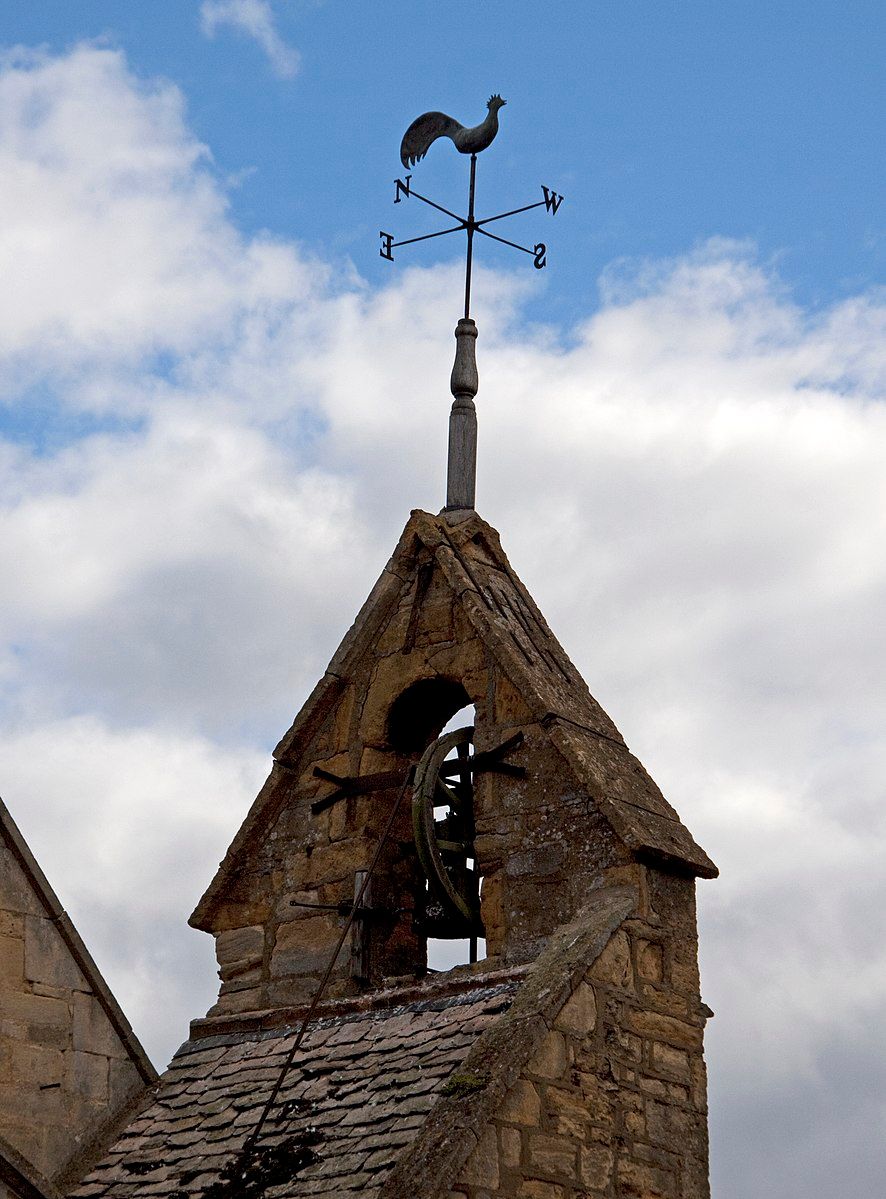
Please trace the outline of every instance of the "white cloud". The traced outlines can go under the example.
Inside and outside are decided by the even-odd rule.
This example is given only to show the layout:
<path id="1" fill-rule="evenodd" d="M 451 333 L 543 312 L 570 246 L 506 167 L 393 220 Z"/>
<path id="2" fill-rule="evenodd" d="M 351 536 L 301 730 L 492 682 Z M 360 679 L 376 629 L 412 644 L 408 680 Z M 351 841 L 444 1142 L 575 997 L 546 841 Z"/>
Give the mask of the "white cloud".
<path id="1" fill-rule="evenodd" d="M 0 156 L 16 202 L 0 196 L 0 236 L 8 298 L 0 301 L 6 388 L 25 380 L 61 411 L 89 409 L 126 420 L 47 452 L 0 441 L 0 555 L 16 567 L 0 576 L 0 750 L 3 794 L 151 1048 L 163 1057 L 205 1007 L 215 977 L 186 971 L 195 937 L 184 920 L 254 792 L 269 754 L 381 569 L 411 505 L 441 505 L 456 270 L 407 271 L 377 294 L 358 282 L 334 290 L 295 245 L 243 238 L 232 225 L 205 150 L 191 137 L 176 88 L 134 80 L 119 52 L 85 46 L 62 58 L 18 55 L 0 70 Z M 886 1015 L 886 958 L 879 915 L 886 876 L 884 629 L 886 301 L 872 293 L 808 314 L 745 246 L 714 241 L 672 262 L 620 264 L 606 276 L 600 305 L 568 339 L 520 325 L 521 283 L 482 273 L 479 509 L 500 528 L 511 558 L 595 692 L 724 874 L 700 889 L 705 996 L 719 1014 L 709 1029 L 715 1179 L 723 1194 L 749 1199 L 778 1177 L 780 1199 L 836 1199 L 842 1184 L 832 1164 L 849 1160 L 856 1180 L 876 1177 L 877 1140 L 851 1131 L 876 1127 L 883 1069 L 862 1069 Z M 150 871 L 131 857 L 145 827 L 150 826 Z M 95 133 L 80 113 L 115 113 L 114 127 Z M 170 995 L 162 1026 L 143 995 Z M 803 1102 L 812 1130 L 791 1116 Z"/>
<path id="2" fill-rule="evenodd" d="M 183 97 L 172 83 L 142 83 L 131 74 L 121 52 L 82 44 L 64 59 L 22 50 L 7 55 L 0 78 L 0 168 L 5 182 L 0 197 L 0 264 L 5 282 L 0 302 L 0 395 L 13 395 L 41 372 L 82 379 L 83 393 L 67 384 L 64 400 L 99 408 L 109 403 L 108 388 L 117 389 L 120 366 L 139 365 L 159 353 L 177 355 L 193 352 L 208 339 L 234 336 L 244 303 L 260 302 L 270 310 L 308 286 L 303 269 L 291 247 L 258 238 L 245 243 L 226 217 L 226 200 L 210 169 L 210 156 L 185 125 Z M 122 396 L 116 391 L 113 407 L 120 409 Z"/>
<path id="3" fill-rule="evenodd" d="M 258 789 L 267 773 L 266 755 L 246 746 L 227 750 L 202 738 L 144 729 L 111 728 L 93 716 L 84 716 L 37 723 L 7 733 L 3 740 L 3 786 L 7 798 L 17 797 L 14 817 L 31 844 L 41 846 L 40 865 L 56 889 L 131 1022 L 151 1031 L 151 1040 L 170 1051 L 187 1036 L 180 1009 L 208 1007 L 216 1000 L 215 963 L 210 938 L 185 928 L 182 917 L 195 905 L 239 821 L 245 792 Z"/>
<path id="4" fill-rule="evenodd" d="M 229 26 L 244 33 L 255 40 L 265 53 L 274 72 L 281 78 L 293 78 L 298 72 L 301 57 L 296 50 L 285 43 L 277 30 L 270 0 L 202 0 L 200 12 L 202 30 L 208 37 L 214 37 L 217 29 L 222 26 Z"/>

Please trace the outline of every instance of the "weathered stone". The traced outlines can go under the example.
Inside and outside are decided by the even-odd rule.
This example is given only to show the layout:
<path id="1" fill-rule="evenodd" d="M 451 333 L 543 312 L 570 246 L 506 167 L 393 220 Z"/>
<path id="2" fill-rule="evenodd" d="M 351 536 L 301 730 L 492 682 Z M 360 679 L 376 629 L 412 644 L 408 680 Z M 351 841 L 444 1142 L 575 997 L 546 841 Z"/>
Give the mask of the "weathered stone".
<path id="1" fill-rule="evenodd" d="M 671 1172 L 623 1157 L 619 1159 L 617 1170 L 618 1193 L 628 1199 L 677 1199 L 678 1194 L 676 1178 Z"/>
<path id="2" fill-rule="evenodd" d="M 65 1072 L 65 1056 L 62 1051 L 40 1045 L 14 1043 L 10 1046 L 9 1065 L 9 1078 L 26 1082 L 32 1087 L 41 1088 L 58 1084 L 63 1080 Z"/>
<path id="3" fill-rule="evenodd" d="M 581 1092 L 550 1086 L 545 1091 L 546 1126 L 554 1133 L 570 1138 L 575 1142 L 583 1142 L 586 1138 L 591 1119 L 587 1103 Z"/>
<path id="4" fill-rule="evenodd" d="M 595 995 L 592 987 L 584 982 L 580 982 L 574 993 L 570 996 L 554 1023 L 556 1028 L 573 1036 L 586 1036 L 594 1029 L 597 1016 Z"/>
<path id="5" fill-rule="evenodd" d="M 637 945 L 637 965 L 640 976 L 645 980 L 658 983 L 663 980 L 663 949 L 659 943 L 648 941 L 641 939 Z"/>
<path id="6" fill-rule="evenodd" d="M 73 958 L 58 929 L 53 922 L 45 918 L 28 916 L 25 923 L 25 974 L 30 981 L 44 983 L 54 986 L 75 989 L 87 988 L 82 973 Z"/>
<path id="7" fill-rule="evenodd" d="M 668 1044 L 660 1042 L 651 1042 L 651 1064 L 654 1069 L 664 1072 L 679 1080 L 689 1081 L 691 1077 L 689 1055 L 685 1050 L 677 1049 Z"/>
<path id="8" fill-rule="evenodd" d="M 530 1179 L 522 1182 L 517 1193 L 517 1199 L 565 1199 L 567 1192 L 562 1186 L 548 1182 Z"/>
<path id="9" fill-rule="evenodd" d="M 528 1139 L 528 1161 L 532 1176 L 560 1182 L 570 1183 L 576 1180 L 577 1144 L 569 1138 L 540 1133 L 530 1133 Z"/>
<path id="10" fill-rule="evenodd" d="M 18 989 L 22 984 L 24 977 L 24 942 L 22 938 L 17 936 L 0 936 L 0 988 L 7 989 Z"/>
<path id="11" fill-rule="evenodd" d="M 66 1055 L 65 1089 L 70 1092 L 75 1092 L 84 1098 L 96 1102 L 105 1102 L 108 1097 L 109 1059 L 105 1056 L 82 1052 L 73 1052 Z"/>
<path id="12" fill-rule="evenodd" d="M 128 1054 L 110 1020 L 94 995 L 90 993 L 78 992 L 73 997 L 73 1012 L 72 1041 L 74 1050 L 94 1054 L 100 1054 L 114 1058 L 126 1058 Z"/>
<path id="13" fill-rule="evenodd" d="M 545 1037 L 532 1056 L 527 1065 L 527 1072 L 531 1075 L 544 1079 L 556 1080 L 560 1078 L 565 1071 L 568 1061 L 566 1041 L 562 1034 L 552 1030 Z"/>
<path id="14" fill-rule="evenodd" d="M 490 1126 L 484 1130 L 476 1147 L 465 1165 L 460 1181 L 472 1186 L 497 1189 L 499 1182 L 498 1146 L 495 1127 Z"/>
<path id="15" fill-rule="evenodd" d="M 633 989 L 633 972 L 631 963 L 630 942 L 624 931 L 617 931 L 591 968 L 589 975 L 591 979 L 622 989 Z"/>
<path id="16" fill-rule="evenodd" d="M 291 921 L 279 925 L 276 931 L 276 938 L 270 959 L 270 972 L 273 977 L 322 973 L 326 966 L 331 951 L 339 937 L 340 927 L 337 921 L 325 914 L 305 920 Z"/>
<path id="17" fill-rule="evenodd" d="M 500 1158 L 502 1167 L 508 1170 L 515 1171 L 519 1169 L 521 1163 L 522 1141 L 519 1131 L 513 1128 L 504 1127 L 499 1130 Z"/>
<path id="18" fill-rule="evenodd" d="M 654 1012 L 638 1010 L 632 1013 L 628 1019 L 628 1025 L 637 1035 L 647 1038 L 659 1040 L 680 1048 L 700 1050 L 703 1036 L 702 1029 L 671 1017 Z"/>
<path id="19" fill-rule="evenodd" d="M 608 1187 L 613 1168 L 614 1157 L 612 1149 L 603 1145 L 586 1145 L 581 1147 L 579 1154 L 579 1180 L 582 1186 L 590 1189 L 603 1191 Z"/>
<path id="20" fill-rule="evenodd" d="M 517 1081 L 507 1093 L 499 1110 L 499 1118 L 503 1121 L 524 1126 L 534 1127 L 539 1125 L 541 1106 L 539 1096 L 535 1087 L 531 1082 L 522 1079 Z"/>
<path id="21" fill-rule="evenodd" d="M 254 925 L 220 932 L 216 938 L 216 954 L 219 965 L 223 972 L 235 962 L 252 961 L 261 961 L 264 948 L 264 927 L 259 925 Z"/>

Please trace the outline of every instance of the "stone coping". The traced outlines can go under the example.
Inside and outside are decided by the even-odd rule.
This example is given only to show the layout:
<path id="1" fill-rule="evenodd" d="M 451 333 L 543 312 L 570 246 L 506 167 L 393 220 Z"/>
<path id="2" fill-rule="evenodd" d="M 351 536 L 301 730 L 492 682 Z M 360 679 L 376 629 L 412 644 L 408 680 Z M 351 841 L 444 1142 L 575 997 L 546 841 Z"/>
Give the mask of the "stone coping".
<path id="1" fill-rule="evenodd" d="M 531 964 L 482 970 L 462 967 L 412 983 L 372 991 L 356 996 L 324 1000 L 317 1006 L 312 1023 L 318 1023 L 324 1020 L 357 1017 L 370 1012 L 425 1002 L 432 1003 L 463 993 L 490 989 L 509 982 L 522 981 L 530 971 Z M 270 1009 L 197 1019 L 191 1022 L 189 1040 L 178 1051 L 176 1056 L 205 1048 L 209 1037 L 221 1044 L 231 1037 L 260 1037 L 263 1033 L 296 1027 L 308 1013 L 310 1005 L 304 1004 L 299 1006 Z"/>

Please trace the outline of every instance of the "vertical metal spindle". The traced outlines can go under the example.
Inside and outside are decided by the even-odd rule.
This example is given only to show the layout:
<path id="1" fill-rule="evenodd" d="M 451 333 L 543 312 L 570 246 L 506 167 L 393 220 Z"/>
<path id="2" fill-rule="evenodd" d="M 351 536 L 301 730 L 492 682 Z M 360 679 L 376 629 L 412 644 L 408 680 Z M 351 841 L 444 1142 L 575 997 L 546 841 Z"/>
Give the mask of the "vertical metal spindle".
<path id="1" fill-rule="evenodd" d="M 475 153 L 471 155 L 468 216 L 466 228 L 467 232 L 467 245 L 464 319 L 470 319 L 470 313 L 473 237 L 474 231 L 476 162 L 477 158 Z"/>

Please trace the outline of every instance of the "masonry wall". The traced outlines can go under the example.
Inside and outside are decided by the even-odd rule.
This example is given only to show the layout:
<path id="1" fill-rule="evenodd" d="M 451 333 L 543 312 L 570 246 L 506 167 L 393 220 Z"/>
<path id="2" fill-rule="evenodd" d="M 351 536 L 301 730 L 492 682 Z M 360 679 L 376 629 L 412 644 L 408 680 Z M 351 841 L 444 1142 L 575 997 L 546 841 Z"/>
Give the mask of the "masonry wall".
<path id="1" fill-rule="evenodd" d="M 353 900 L 355 872 L 368 867 L 398 793 L 397 785 L 344 799 L 317 815 L 309 807 L 336 788 L 315 775 L 315 768 L 346 778 L 386 771 L 401 779 L 450 714 L 446 714 L 421 745 L 399 746 L 391 741 L 390 714 L 395 700 L 417 681 L 439 678 L 460 686 L 476 711 L 476 750 L 492 749 L 519 732 L 524 742 L 507 760 L 526 769 L 524 779 L 489 772 L 477 775 L 475 801 L 477 866 L 483 877 L 482 912 L 490 967 L 533 960 L 553 929 L 572 918 L 592 881 L 604 870 L 630 858 L 504 670 L 484 646 L 440 571 L 430 566 L 406 582 L 392 612 L 346 679 L 330 683 L 297 760 L 276 765 L 263 794 L 279 806 L 279 816 L 244 860 L 238 880 L 212 918 L 222 989 L 210 1016 L 302 1003 L 312 998 L 338 936 L 343 920 L 327 908 Z M 426 943 L 412 930 L 412 914 L 423 880 L 414 845 L 410 810 L 411 792 L 407 792 L 373 888 L 373 902 L 401 913 L 373 923 L 373 984 L 422 972 Z M 344 952 L 326 994 L 339 997 L 357 991 Z"/>
<path id="2" fill-rule="evenodd" d="M 11 849 L 0 841 L 0 1135 L 44 1176 L 56 1180 L 68 1162 L 84 1149 L 107 1122 L 145 1088 L 145 1080 L 72 955 L 58 927 Z"/>
<path id="3" fill-rule="evenodd" d="M 447 1199 L 709 1199 L 706 1082 L 701 1038 L 708 1013 L 699 996 L 693 881 L 643 869 L 646 900 L 639 917 L 626 920 L 574 990 L 485 1131 Z"/>

